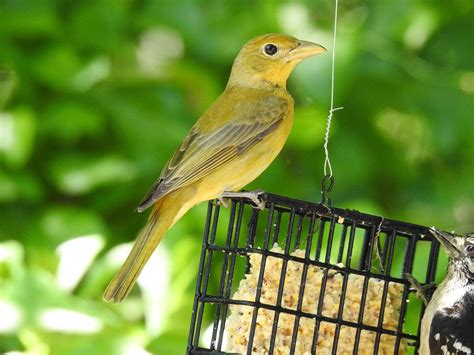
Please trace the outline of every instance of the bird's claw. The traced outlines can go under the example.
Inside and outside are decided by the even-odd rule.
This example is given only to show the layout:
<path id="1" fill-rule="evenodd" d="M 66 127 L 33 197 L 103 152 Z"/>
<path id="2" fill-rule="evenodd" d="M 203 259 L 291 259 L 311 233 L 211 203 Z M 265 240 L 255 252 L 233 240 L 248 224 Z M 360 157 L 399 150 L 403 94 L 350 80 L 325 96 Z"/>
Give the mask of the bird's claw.
<path id="1" fill-rule="evenodd" d="M 432 283 L 431 283 L 424 285 L 420 284 L 419 281 L 414 278 L 413 275 L 405 273 L 404 276 L 410 284 L 411 289 L 415 290 L 416 292 L 416 296 L 422 300 L 426 307 L 428 303 L 427 293 L 434 288 L 436 288 L 436 284 Z"/>
<path id="2" fill-rule="evenodd" d="M 228 207 L 224 204 L 224 200 L 230 198 L 245 198 L 253 202 L 254 206 L 253 207 L 259 210 L 263 210 L 265 208 L 266 202 L 262 199 L 259 196 L 265 193 L 262 189 L 258 189 L 251 191 L 243 191 L 239 192 L 225 191 L 222 194 L 218 199 L 221 204 L 225 207 Z"/>
<path id="3" fill-rule="evenodd" d="M 230 199 L 222 196 L 218 197 L 217 199 L 219 203 L 219 205 L 223 206 L 224 208 L 228 208 L 230 203 Z"/>

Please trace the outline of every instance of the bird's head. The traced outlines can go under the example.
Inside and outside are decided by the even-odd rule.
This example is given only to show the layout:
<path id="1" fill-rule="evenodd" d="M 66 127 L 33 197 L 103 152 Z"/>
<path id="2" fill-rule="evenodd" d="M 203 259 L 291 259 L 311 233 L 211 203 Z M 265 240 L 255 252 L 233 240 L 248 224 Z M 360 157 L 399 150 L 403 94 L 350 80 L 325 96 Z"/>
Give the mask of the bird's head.
<path id="1" fill-rule="evenodd" d="M 256 87 L 273 86 L 285 87 L 288 78 L 297 63 L 309 57 L 325 52 L 325 48 L 315 43 L 299 40 L 291 36 L 278 34 L 267 34 L 255 38 L 246 43 L 240 51 L 234 62 L 228 86 L 236 85 Z"/>
<path id="2" fill-rule="evenodd" d="M 469 280 L 474 280 L 474 233 L 468 234 L 465 236 L 459 236 L 438 230 L 433 227 L 430 230 L 431 234 L 437 239 L 446 250 L 450 259 L 450 268 L 454 270 L 463 272 Z"/>

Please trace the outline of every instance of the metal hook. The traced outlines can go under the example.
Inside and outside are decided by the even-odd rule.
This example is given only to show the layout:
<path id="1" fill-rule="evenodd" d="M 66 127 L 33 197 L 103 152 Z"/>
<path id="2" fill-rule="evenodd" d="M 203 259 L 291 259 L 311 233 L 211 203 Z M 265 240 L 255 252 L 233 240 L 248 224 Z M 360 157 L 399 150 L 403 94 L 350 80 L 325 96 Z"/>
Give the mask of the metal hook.
<path id="1" fill-rule="evenodd" d="M 321 186 L 321 203 L 330 207 L 332 202 L 332 201 L 331 197 L 329 197 L 332 190 L 334 186 L 334 176 L 326 174 L 322 179 Z"/>

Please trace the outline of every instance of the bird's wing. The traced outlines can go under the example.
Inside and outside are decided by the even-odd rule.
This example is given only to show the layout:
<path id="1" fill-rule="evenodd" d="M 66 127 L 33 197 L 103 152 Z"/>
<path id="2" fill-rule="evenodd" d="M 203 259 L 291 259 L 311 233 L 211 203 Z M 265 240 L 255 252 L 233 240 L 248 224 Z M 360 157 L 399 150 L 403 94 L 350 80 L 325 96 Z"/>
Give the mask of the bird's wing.
<path id="1" fill-rule="evenodd" d="M 149 207 L 157 200 L 170 192 L 199 180 L 224 164 L 244 153 L 258 142 L 278 128 L 288 112 L 288 103 L 285 99 L 273 96 L 268 96 L 246 103 L 240 103 L 227 122 L 219 128 L 205 131 L 202 127 L 203 123 L 198 121 L 192 129 L 164 168 L 159 178 L 153 185 L 138 207 L 138 211 L 142 211 Z M 212 115 L 212 110 L 205 115 Z M 216 123 L 216 118 L 209 118 Z"/>
<path id="2" fill-rule="evenodd" d="M 474 296 L 470 290 L 461 296 L 459 300 L 449 307 L 441 308 L 435 312 L 431 321 L 429 337 L 429 343 L 430 355 L 445 354 L 471 355 L 474 351 L 474 340 L 472 326 L 474 323 Z M 457 285 L 460 289 L 455 292 L 459 294 L 469 289 L 461 289 L 465 286 Z"/>

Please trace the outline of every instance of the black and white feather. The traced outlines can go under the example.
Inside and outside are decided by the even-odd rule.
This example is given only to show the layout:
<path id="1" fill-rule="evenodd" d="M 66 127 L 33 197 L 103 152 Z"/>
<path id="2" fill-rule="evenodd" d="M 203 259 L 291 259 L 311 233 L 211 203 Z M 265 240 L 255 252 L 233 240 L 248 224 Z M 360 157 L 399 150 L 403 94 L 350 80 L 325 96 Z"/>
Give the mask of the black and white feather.
<path id="1" fill-rule="evenodd" d="M 455 236 L 432 228 L 431 231 L 434 237 L 439 240 L 446 250 L 450 258 L 447 276 L 434 293 L 427 307 L 422 321 L 419 354 L 424 355 L 452 354 L 467 355 L 474 355 L 474 234 L 469 234 L 464 237 Z"/>

